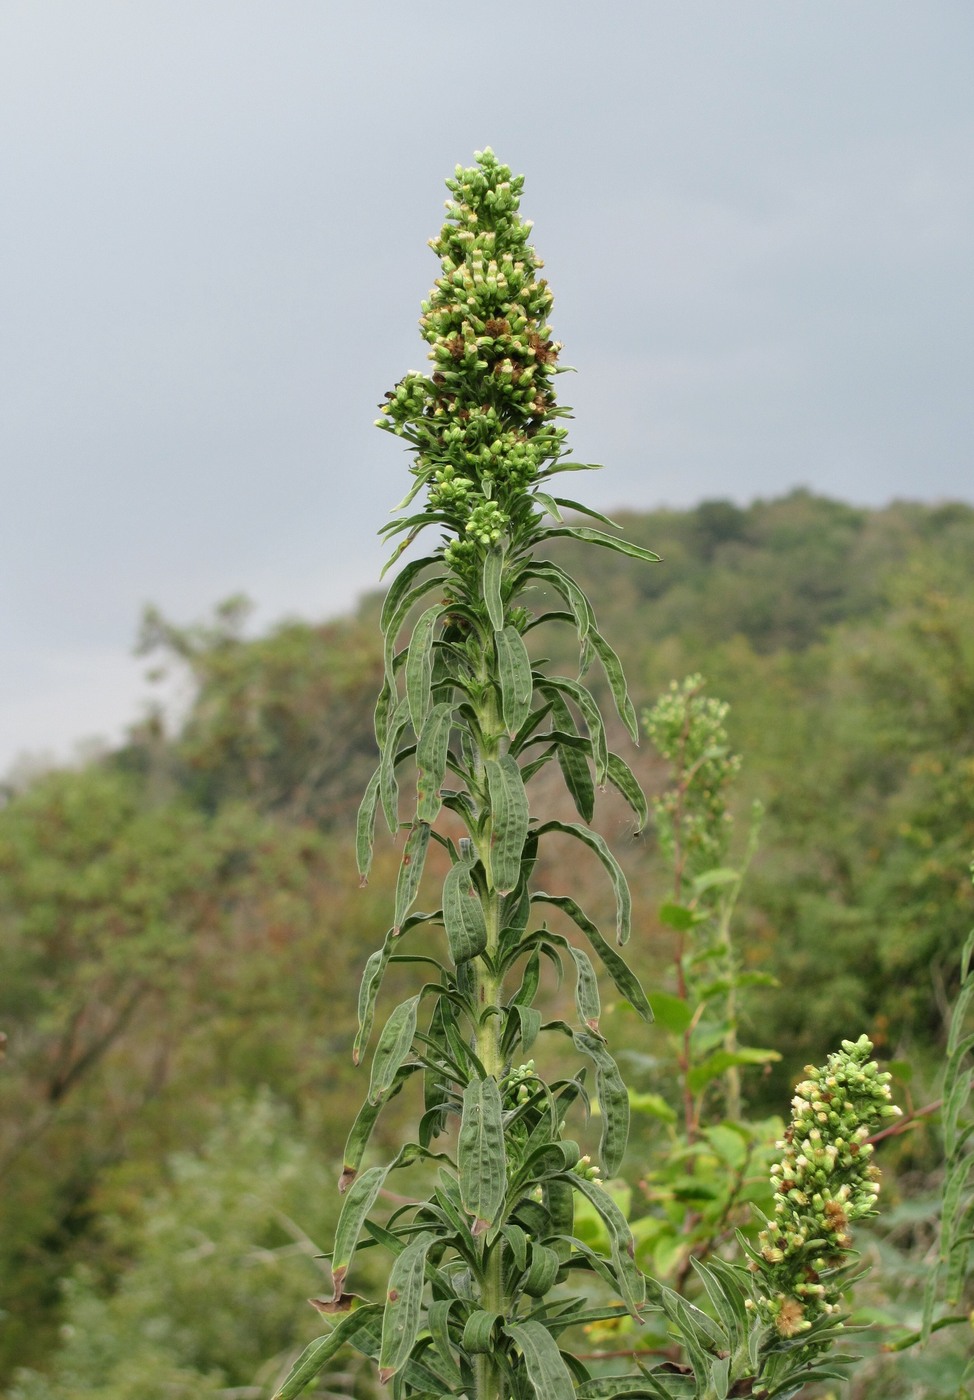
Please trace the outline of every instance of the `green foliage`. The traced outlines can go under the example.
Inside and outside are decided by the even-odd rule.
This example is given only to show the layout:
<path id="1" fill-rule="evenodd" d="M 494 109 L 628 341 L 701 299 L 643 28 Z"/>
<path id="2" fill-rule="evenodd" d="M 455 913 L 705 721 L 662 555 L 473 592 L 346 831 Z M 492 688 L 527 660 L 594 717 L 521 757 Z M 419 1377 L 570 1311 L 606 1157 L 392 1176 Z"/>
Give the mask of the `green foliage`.
<path id="1" fill-rule="evenodd" d="M 300 1142 L 288 1114 L 264 1095 L 250 1105 L 236 1105 L 198 1153 L 177 1153 L 168 1160 L 165 1182 L 120 1214 L 106 1217 L 101 1225 L 116 1253 L 133 1261 L 115 1286 L 90 1265 L 79 1268 L 66 1282 L 62 1345 L 51 1375 L 22 1371 L 11 1392 L 12 1400 L 71 1400 L 80 1395 L 106 1400 L 184 1400 L 203 1395 L 245 1397 L 264 1393 L 299 1338 L 295 1321 L 298 1305 L 309 1292 L 321 1290 L 322 1274 L 317 1247 L 305 1231 L 326 1232 L 333 1228 L 335 1214 L 326 1182 L 327 1169 L 311 1148 Z M 350 1381 L 344 1374 L 330 1380 L 343 1391 Z"/>

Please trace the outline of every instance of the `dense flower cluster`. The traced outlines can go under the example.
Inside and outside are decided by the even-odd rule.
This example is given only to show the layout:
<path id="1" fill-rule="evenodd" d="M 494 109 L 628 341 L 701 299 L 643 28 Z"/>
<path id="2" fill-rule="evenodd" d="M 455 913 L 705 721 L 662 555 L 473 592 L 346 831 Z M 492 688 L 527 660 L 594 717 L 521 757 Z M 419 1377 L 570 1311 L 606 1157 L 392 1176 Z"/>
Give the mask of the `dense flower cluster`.
<path id="1" fill-rule="evenodd" d="M 729 707 L 725 702 L 703 695 L 703 677 L 694 674 L 678 684 L 675 680 L 653 708 L 644 714 L 645 729 L 656 750 L 675 766 L 677 781 L 653 802 L 660 848 L 672 864 L 678 843 L 683 853 L 683 872 L 692 877 L 720 864 L 726 850 L 731 824 L 725 788 L 740 768 L 742 758 L 730 751 L 725 722 Z"/>
<path id="2" fill-rule="evenodd" d="M 791 1124 L 780 1147 L 782 1158 L 772 1168 L 776 1215 L 759 1237 L 760 1258 L 752 1260 L 751 1269 L 760 1275 L 757 1309 L 786 1338 L 808 1330 L 816 1319 L 836 1311 L 842 1294 L 838 1272 L 846 1261 L 852 1242 L 849 1227 L 852 1221 L 874 1214 L 879 1189 L 878 1174 L 870 1161 L 873 1149 L 867 1139 L 885 1122 L 902 1112 L 890 1103 L 889 1074 L 881 1072 L 870 1057 L 873 1046 L 864 1035 L 856 1043 L 844 1039 L 841 1050 L 830 1056 L 825 1068 L 806 1067 L 807 1078 L 796 1086 Z"/>
<path id="3" fill-rule="evenodd" d="M 507 533 L 527 490 L 545 466 L 562 455 L 565 431 L 553 422 L 568 411 L 557 407 L 552 387 L 560 345 L 553 340 L 547 320 L 553 300 L 545 280 L 536 275 L 542 264 L 527 241 L 532 227 L 517 214 L 524 177 L 516 177 L 487 148 L 469 170 L 457 166 L 455 178 L 446 182 L 452 196 L 442 232 L 429 243 L 441 260 L 442 271 L 422 309 L 420 324 L 434 368 L 430 376 L 411 371 L 387 396 L 378 425 L 412 443 L 417 452 L 411 468 L 419 485 L 428 485 L 428 506 L 448 531 L 447 561 L 460 566 Z"/>

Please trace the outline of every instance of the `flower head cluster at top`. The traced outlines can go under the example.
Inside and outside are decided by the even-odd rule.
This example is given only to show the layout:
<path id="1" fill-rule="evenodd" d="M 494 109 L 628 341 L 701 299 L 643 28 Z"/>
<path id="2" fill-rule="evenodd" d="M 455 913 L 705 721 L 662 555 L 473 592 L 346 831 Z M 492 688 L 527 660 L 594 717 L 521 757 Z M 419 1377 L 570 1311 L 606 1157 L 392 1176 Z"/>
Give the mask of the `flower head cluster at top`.
<path id="1" fill-rule="evenodd" d="M 452 196 L 443 230 L 430 244 L 441 260 L 442 271 L 422 309 L 420 324 L 434 369 L 430 376 L 411 371 L 387 396 L 377 425 L 409 441 L 417 451 L 411 469 L 419 486 L 427 483 L 429 508 L 452 537 L 446 547 L 446 561 L 462 569 L 505 535 L 524 507 L 525 493 L 545 465 L 562 455 L 565 432 L 552 421 L 568 411 L 557 408 L 551 384 L 560 345 L 553 341 L 547 320 L 553 300 L 545 280 L 535 275 L 542 264 L 527 241 L 532 227 L 517 214 L 524 177 L 517 177 L 488 150 L 476 154 L 476 166 L 457 171 L 446 183 Z"/>
<path id="2" fill-rule="evenodd" d="M 751 1269 L 758 1274 L 759 1295 L 753 1307 L 786 1338 L 806 1332 L 818 1318 L 836 1311 L 842 1294 L 837 1272 L 845 1263 L 852 1244 L 849 1228 L 852 1221 L 874 1214 L 879 1189 L 878 1173 L 871 1163 L 873 1149 L 867 1139 L 883 1124 L 902 1112 L 890 1102 L 889 1074 L 879 1071 L 866 1035 L 855 1042 L 843 1040 L 841 1050 L 831 1055 L 824 1068 L 805 1067 L 807 1078 L 796 1087 L 791 1124 L 781 1144 L 782 1159 L 772 1167 L 776 1214 L 759 1236 L 759 1257 L 752 1258 Z"/>

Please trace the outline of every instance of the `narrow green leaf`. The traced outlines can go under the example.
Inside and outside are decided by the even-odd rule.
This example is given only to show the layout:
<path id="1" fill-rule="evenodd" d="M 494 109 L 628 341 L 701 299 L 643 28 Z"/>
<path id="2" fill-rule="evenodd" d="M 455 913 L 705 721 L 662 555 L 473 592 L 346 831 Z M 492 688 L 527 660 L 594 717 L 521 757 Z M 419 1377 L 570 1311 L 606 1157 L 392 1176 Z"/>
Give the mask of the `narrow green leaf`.
<path id="1" fill-rule="evenodd" d="M 352 1059 L 355 1066 L 360 1063 L 362 1053 L 368 1042 L 374 1017 L 374 1010 L 378 992 L 389 955 L 386 945 L 369 955 L 359 988 L 358 1001 L 358 1028 L 353 1047 Z"/>
<path id="2" fill-rule="evenodd" d="M 590 741 L 584 740 L 578 735 L 574 721 L 568 708 L 559 695 L 552 694 L 552 716 L 559 729 L 551 733 L 550 737 L 555 746 L 557 760 L 567 787 L 580 817 L 586 822 L 590 822 L 594 814 L 595 791 L 585 751 L 591 749 Z"/>
<path id="3" fill-rule="evenodd" d="M 543 694 L 556 691 L 568 696 L 579 708 L 591 739 L 593 759 L 595 763 L 597 784 L 603 785 L 608 775 L 608 763 L 609 759 L 604 724 L 598 705 L 588 689 L 580 683 L 563 678 L 551 678 L 545 677 L 539 688 Z"/>
<path id="4" fill-rule="evenodd" d="M 575 1189 L 588 1200 L 603 1220 L 609 1236 L 613 1267 L 620 1294 L 629 1312 L 636 1316 L 645 1299 L 645 1282 L 634 1262 L 634 1243 L 626 1218 L 602 1184 L 571 1175 L 566 1178 Z"/>
<path id="5" fill-rule="evenodd" d="M 578 824 L 568 824 L 553 820 L 545 823 L 537 829 L 538 837 L 552 831 L 572 836 L 587 846 L 594 852 L 608 873 L 614 888 L 616 903 L 616 931 L 617 943 L 621 946 L 628 942 L 631 926 L 631 896 L 622 870 L 603 838 L 596 833 Z"/>
<path id="6" fill-rule="evenodd" d="M 505 553 L 502 548 L 495 546 L 488 550 L 484 558 L 483 573 L 483 594 L 489 620 L 495 632 L 503 630 L 505 624 L 504 607 L 501 588 Z"/>
<path id="7" fill-rule="evenodd" d="M 532 895 L 532 901 L 548 903 L 564 911 L 588 939 L 618 991 L 622 994 L 645 1021 L 651 1023 L 653 1019 L 653 1010 L 637 978 L 622 958 L 603 937 L 597 927 L 584 913 L 575 901 L 569 897 L 551 895 L 539 890 Z"/>
<path id="8" fill-rule="evenodd" d="M 399 610 L 402 602 L 413 581 L 421 572 L 437 562 L 436 557 L 431 555 L 411 562 L 405 565 L 393 581 L 383 601 L 379 622 L 381 632 L 385 637 Z M 447 574 L 432 576 L 421 586 L 424 593 L 442 585 L 446 580 Z"/>
<path id="9" fill-rule="evenodd" d="M 274 1400 L 294 1400 L 318 1375 L 328 1361 L 347 1343 L 354 1344 L 354 1337 L 366 1328 L 369 1320 L 380 1316 L 382 1311 L 381 1305 L 369 1304 L 343 1318 L 331 1332 L 311 1343 L 294 1364 L 280 1389 L 276 1392 Z"/>
<path id="10" fill-rule="evenodd" d="M 440 791 L 444 781 L 449 743 L 452 730 L 454 706 L 445 702 L 434 705 L 428 714 L 418 739 L 416 751 L 417 779 L 417 819 L 429 823 L 435 821 L 442 805 Z"/>
<path id="11" fill-rule="evenodd" d="M 429 1234 L 418 1238 L 404 1248 L 394 1261 L 389 1277 L 379 1356 L 379 1379 L 381 1384 L 386 1384 L 408 1359 L 418 1336 L 421 1317 L 421 1307 L 425 1278 L 426 1257 L 433 1239 Z"/>
<path id="12" fill-rule="evenodd" d="M 361 1106 L 349 1132 L 344 1151 L 343 1168 L 339 1181 L 339 1193 L 344 1194 L 357 1176 L 364 1154 L 383 1104 L 397 1094 L 406 1080 L 421 1068 L 418 1063 L 402 1065 L 394 1079 L 391 1087 L 375 1104 L 367 1099 Z"/>
<path id="13" fill-rule="evenodd" d="M 398 875 L 396 892 L 394 936 L 398 935 L 418 892 L 429 844 L 431 827 L 427 822 L 419 821 L 414 824 L 406 841 Z"/>
<path id="14" fill-rule="evenodd" d="M 464 1327 L 461 1344 L 464 1352 L 474 1355 L 486 1354 L 497 1350 L 496 1325 L 503 1319 L 503 1314 L 475 1308 L 470 1314 Z"/>
<path id="15" fill-rule="evenodd" d="M 516 628 L 508 625 L 494 635 L 504 723 L 510 737 L 516 735 L 529 716 L 533 695 L 533 683 L 530 659 L 522 637 Z"/>
<path id="16" fill-rule="evenodd" d="M 581 1022 L 591 1031 L 598 1034 L 601 1006 L 597 980 L 591 961 L 583 951 L 567 943 L 568 949 L 576 967 L 576 1008 Z"/>
<path id="17" fill-rule="evenodd" d="M 601 513 L 574 500 L 559 497 L 555 498 L 557 505 L 599 521 L 614 529 L 623 528 L 610 518 Z"/>
<path id="18" fill-rule="evenodd" d="M 628 764 L 617 754 L 610 752 L 607 756 L 607 774 L 608 780 L 624 798 L 637 818 L 637 832 L 642 830 L 647 823 L 649 814 L 648 803 L 640 785 Z"/>
<path id="19" fill-rule="evenodd" d="M 713 1080 L 733 1066 L 739 1066 L 764 1064 L 780 1060 L 780 1053 L 773 1050 L 754 1047 L 739 1047 L 734 1051 L 718 1051 L 709 1056 L 706 1060 L 695 1066 L 688 1072 L 687 1083 L 692 1093 L 699 1093 Z"/>
<path id="20" fill-rule="evenodd" d="M 445 879 L 443 890 L 443 919 L 452 959 L 457 965 L 479 955 L 485 949 L 487 942 L 487 928 L 479 894 L 472 878 L 471 865 L 463 860 L 452 866 Z"/>
<path id="21" fill-rule="evenodd" d="M 424 598 L 434 585 L 442 585 L 446 580 L 447 575 L 437 575 L 436 577 L 422 583 L 401 597 L 383 628 L 384 638 L 383 652 L 384 658 L 385 684 L 391 689 L 395 689 L 395 667 L 396 645 L 399 634 L 412 608 Z M 407 572 L 405 568 L 396 581 Z M 391 588 L 397 587 L 395 581 Z"/>
<path id="22" fill-rule="evenodd" d="M 480 1234 L 494 1223 L 503 1205 L 506 1185 L 506 1158 L 502 1120 L 502 1101 L 497 1081 L 492 1077 L 471 1080 L 464 1091 L 461 1123 L 458 1140 L 458 1162 L 462 1203 L 465 1210 L 474 1217 L 473 1234 Z"/>
<path id="23" fill-rule="evenodd" d="M 421 733 L 431 702 L 432 652 L 436 627 L 445 609 L 441 603 L 428 608 L 420 617 L 414 628 L 407 653 L 405 665 L 405 682 L 407 703 L 413 729 L 417 736 Z"/>
<path id="24" fill-rule="evenodd" d="M 450 1313 L 455 1308 L 459 1309 L 462 1305 L 462 1300 L 455 1297 L 435 1300 L 429 1305 L 427 1317 L 431 1339 L 439 1357 L 448 1369 L 450 1383 L 456 1392 L 462 1388 L 462 1375 L 453 1353 L 453 1347 L 449 1327 Z"/>
<path id="25" fill-rule="evenodd" d="M 617 712 L 625 725 L 634 743 L 638 746 L 639 734 L 635 711 L 630 699 L 622 666 L 616 653 L 602 635 L 593 626 L 587 637 L 599 658 L 609 684 Z"/>
<path id="26" fill-rule="evenodd" d="M 522 854 L 527 836 L 529 821 L 529 807 L 520 770 L 515 759 L 508 754 L 496 759 L 487 759 L 485 766 L 491 805 L 492 838 L 490 852 L 491 875 L 494 889 L 504 895 L 515 888 L 519 880 Z"/>
<path id="27" fill-rule="evenodd" d="M 549 561 L 534 561 L 525 572 L 525 579 L 534 577 L 552 586 L 566 602 L 573 615 L 580 644 L 584 643 L 590 630 L 595 627 L 595 619 L 593 611 L 586 595 L 575 579 L 559 566 Z"/>
<path id="28" fill-rule="evenodd" d="M 625 540 L 614 537 L 586 526 L 565 526 L 545 528 L 541 533 L 546 538 L 561 536 L 604 547 L 627 556 L 649 562 L 661 562 L 661 557 L 654 552 Z"/>
<path id="29" fill-rule="evenodd" d="M 378 1104 L 389 1089 L 404 1059 L 411 1049 L 416 1029 L 418 1008 L 420 997 L 416 995 L 396 1007 L 385 1024 L 377 1045 L 373 1061 L 368 1099 L 371 1104 Z"/>
<path id="30" fill-rule="evenodd" d="M 577 1049 L 591 1058 L 596 1065 L 596 1092 L 602 1119 L 600 1151 L 604 1172 L 607 1177 L 615 1176 L 620 1168 L 628 1140 L 630 1116 L 630 1107 L 628 1093 L 615 1060 L 599 1037 L 585 1032 L 575 1032 L 573 1038 Z"/>
<path id="31" fill-rule="evenodd" d="M 530 1321 L 519 1324 L 511 1324 L 505 1330 L 521 1351 L 528 1378 L 537 1400 L 574 1400 L 575 1392 L 574 1383 L 556 1342 L 541 1322 Z"/>
<path id="32" fill-rule="evenodd" d="M 388 1173 L 389 1167 L 376 1167 L 369 1169 L 356 1178 L 348 1190 L 344 1200 L 336 1229 L 332 1263 L 334 1298 L 338 1299 L 343 1295 L 345 1281 L 365 1219 L 371 1209 Z"/>
<path id="33" fill-rule="evenodd" d="M 545 512 L 559 523 L 564 523 L 559 509 L 559 505 L 555 498 L 545 492 L 536 489 L 533 493 L 535 500 L 544 508 Z"/>
<path id="34" fill-rule="evenodd" d="M 368 784 L 358 811 L 356 827 L 356 860 L 361 883 L 365 885 L 371 867 L 373 851 L 375 825 L 381 773 L 381 769 L 377 767 Z"/>
<path id="35" fill-rule="evenodd" d="M 534 1241 L 530 1249 L 530 1260 L 527 1271 L 521 1285 L 525 1293 L 534 1298 L 543 1298 L 554 1286 L 561 1263 L 559 1256 L 554 1250 Z"/>
<path id="36" fill-rule="evenodd" d="M 398 784 L 395 773 L 398 746 L 408 719 L 408 706 L 404 699 L 398 702 L 389 724 L 385 742 L 380 757 L 380 792 L 383 809 L 390 832 L 394 835 L 398 832 L 399 824 L 398 804 L 399 800 Z"/>

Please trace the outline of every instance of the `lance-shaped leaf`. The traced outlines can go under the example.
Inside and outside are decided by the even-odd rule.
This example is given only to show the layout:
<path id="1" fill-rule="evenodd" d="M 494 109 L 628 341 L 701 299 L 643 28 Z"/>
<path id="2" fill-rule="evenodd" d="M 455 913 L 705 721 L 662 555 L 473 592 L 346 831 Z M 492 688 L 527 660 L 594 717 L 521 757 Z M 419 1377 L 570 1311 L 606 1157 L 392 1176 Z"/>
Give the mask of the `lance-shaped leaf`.
<path id="1" fill-rule="evenodd" d="M 587 1032 L 574 1032 L 573 1037 L 576 1048 L 594 1061 L 596 1068 L 596 1093 L 602 1119 L 600 1153 L 606 1177 L 614 1176 L 620 1168 L 628 1140 L 630 1113 L 629 1097 L 617 1065 L 601 1039 Z"/>
<path id="2" fill-rule="evenodd" d="M 365 884 L 371 867 L 373 851 L 376 814 L 378 803 L 381 769 L 377 768 L 369 782 L 359 808 L 356 826 L 356 860 L 361 883 Z"/>
<path id="3" fill-rule="evenodd" d="M 379 1355 L 379 1379 L 381 1384 L 386 1384 L 396 1372 L 400 1370 L 410 1356 L 419 1332 L 427 1253 L 434 1239 L 429 1234 L 421 1236 L 405 1247 L 395 1260 L 389 1276 Z"/>
<path id="4" fill-rule="evenodd" d="M 556 755 L 567 787 L 577 810 L 583 821 L 590 822 L 594 814 L 595 791 L 586 755 L 591 749 L 590 741 L 579 737 L 571 712 L 559 696 L 554 696 L 552 707 L 552 716 L 559 729 L 551 734 L 551 738 L 556 747 Z"/>
<path id="5" fill-rule="evenodd" d="M 403 1065 L 398 1072 L 389 1091 L 375 1103 L 367 1099 L 360 1108 L 349 1132 L 344 1151 L 343 1168 L 338 1184 L 340 1194 L 344 1194 L 357 1176 L 367 1146 L 383 1104 L 398 1093 L 407 1079 L 421 1068 L 419 1062 Z"/>
<path id="6" fill-rule="evenodd" d="M 408 709 L 405 699 L 399 701 L 389 722 L 386 738 L 380 757 L 379 773 L 380 793 L 384 812 L 390 832 L 395 836 L 399 826 L 398 803 L 399 790 L 395 772 L 398 747 L 408 720 Z"/>
<path id="7" fill-rule="evenodd" d="M 590 1202 L 605 1224 L 608 1233 L 616 1282 L 628 1310 L 635 1316 L 645 1300 L 645 1280 L 634 1262 L 634 1244 L 628 1222 L 620 1209 L 602 1184 L 572 1175 L 565 1178 L 573 1187 Z"/>
<path id="8" fill-rule="evenodd" d="M 454 711 L 453 704 L 439 703 L 432 707 L 419 735 L 416 751 L 417 779 L 417 819 L 429 823 L 434 822 L 441 808 L 440 790 L 443 785 Z"/>
<path id="9" fill-rule="evenodd" d="M 373 952 L 367 961 L 360 984 L 358 1000 L 358 1028 L 353 1047 L 352 1058 L 355 1065 L 360 1063 L 362 1053 L 368 1041 L 373 1023 L 375 1005 L 379 988 L 389 957 L 387 946 L 383 947 Z"/>
<path id="10" fill-rule="evenodd" d="M 383 636 L 387 635 L 391 627 L 395 622 L 410 586 L 420 573 L 436 562 L 435 556 L 427 556 L 404 565 L 391 584 L 382 604 L 379 623 Z M 442 585 L 448 577 L 444 574 L 428 577 L 414 592 L 420 596 Z M 399 618 L 399 626 L 409 608 L 418 598 L 412 595 L 410 602 Z"/>
<path id="11" fill-rule="evenodd" d="M 653 1021 L 653 1011 L 637 978 L 624 960 L 604 938 L 598 928 L 584 913 L 571 897 L 550 895 L 542 891 L 533 893 L 532 901 L 548 903 L 564 911 L 587 937 L 617 989 L 647 1023 Z"/>
<path id="12" fill-rule="evenodd" d="M 526 1373 L 537 1400 L 574 1400 L 575 1388 L 571 1375 L 555 1340 L 540 1321 L 528 1321 L 523 1323 L 510 1325 L 505 1329 L 522 1353 Z"/>
<path id="13" fill-rule="evenodd" d="M 399 934 L 418 892 L 429 844 L 431 828 L 427 822 L 419 821 L 413 825 L 406 843 L 397 880 L 395 911 L 394 937 Z"/>
<path id="14" fill-rule="evenodd" d="M 377 1105 L 391 1087 L 398 1071 L 412 1046 L 416 1030 L 418 1008 L 420 997 L 418 993 L 395 1008 L 386 1023 L 380 1036 L 373 1061 L 368 1099 L 370 1104 Z"/>
<path id="15" fill-rule="evenodd" d="M 598 705 L 587 688 L 579 682 L 566 679 L 545 677 L 539 688 L 545 696 L 553 692 L 559 692 L 571 698 L 581 712 L 591 740 L 591 749 L 596 769 L 596 780 L 601 786 L 605 783 L 608 770 L 608 752 L 604 724 Z"/>
<path id="16" fill-rule="evenodd" d="M 306 1348 L 292 1367 L 280 1389 L 276 1392 L 274 1400 L 293 1400 L 315 1379 L 326 1364 L 345 1343 L 355 1345 L 357 1336 L 368 1330 L 370 1322 L 381 1315 L 381 1305 L 371 1304 L 361 1308 L 345 1317 L 330 1333 L 317 1339 Z"/>
<path id="17" fill-rule="evenodd" d="M 395 670 L 396 642 L 400 631 L 412 607 L 420 601 L 436 583 L 442 584 L 446 579 L 446 575 L 438 575 L 435 579 L 431 579 L 421 584 L 401 597 L 383 629 L 384 637 L 384 666 L 386 687 L 395 690 Z M 390 596 L 397 584 L 393 583 Z"/>
<path id="18" fill-rule="evenodd" d="M 549 527 L 542 532 L 545 537 L 562 536 L 601 546 L 622 554 L 648 562 L 660 562 L 660 556 L 652 551 L 625 540 L 611 536 L 587 526 Z"/>
<path id="19" fill-rule="evenodd" d="M 506 895 L 517 886 L 520 875 L 522 854 L 527 836 L 529 821 L 529 807 L 520 770 L 515 759 L 507 754 L 498 759 L 487 759 L 485 766 L 491 805 L 492 839 L 490 853 L 491 871 L 494 889 Z"/>
<path id="20" fill-rule="evenodd" d="M 530 659 L 522 637 L 516 628 L 508 626 L 494 634 L 498 673 L 501 691 L 502 713 L 505 726 L 510 736 L 516 735 L 529 716 L 533 694 L 533 682 Z"/>
<path id="21" fill-rule="evenodd" d="M 575 824 L 567 824 L 557 821 L 549 821 L 537 829 L 538 836 L 551 832 L 559 832 L 572 836 L 587 846 L 595 853 L 608 873 L 614 888 L 616 903 L 616 935 L 618 944 L 623 945 L 629 940 L 631 925 L 631 897 L 626 880 L 621 868 L 602 837 L 585 827 Z"/>
<path id="22" fill-rule="evenodd" d="M 458 1162 L 462 1203 L 465 1210 L 474 1217 L 473 1234 L 477 1235 L 493 1225 L 504 1203 L 506 1183 L 506 1158 L 502 1120 L 502 1101 L 499 1087 L 495 1079 L 491 1077 L 472 1080 L 464 1090 L 461 1123 L 458 1140 Z"/>
<path id="23" fill-rule="evenodd" d="M 573 615 L 580 644 L 584 644 L 590 630 L 595 627 L 595 619 L 593 611 L 586 595 L 575 579 L 559 566 L 549 561 L 533 562 L 525 572 L 525 579 L 533 577 L 547 583 L 555 589 L 567 603 Z"/>
<path id="24" fill-rule="evenodd" d="M 496 633 L 504 628 L 504 607 L 501 587 L 505 554 L 502 548 L 495 546 L 488 550 L 484 559 L 482 579 L 484 600 L 489 620 Z"/>
<path id="25" fill-rule="evenodd" d="M 566 945 L 576 966 L 576 1007 L 580 1020 L 591 1031 L 598 1035 L 601 1006 L 597 980 L 591 961 L 581 949 L 576 948 L 566 940 Z"/>
<path id="26" fill-rule="evenodd" d="M 412 725 L 417 737 L 421 732 L 431 703 L 432 653 L 436 626 L 445 609 L 441 604 L 429 608 L 421 615 L 416 624 L 410 641 L 405 664 L 405 678 L 406 696 Z"/>
<path id="27" fill-rule="evenodd" d="M 572 499 L 558 497 L 554 499 L 558 506 L 597 520 L 613 529 L 622 529 L 615 521 L 598 511 Z"/>
<path id="28" fill-rule="evenodd" d="M 372 1207 L 389 1171 L 389 1166 L 369 1169 L 356 1178 L 346 1193 L 336 1231 L 332 1262 L 332 1269 L 335 1301 L 340 1299 L 343 1293 L 345 1279 L 354 1254 L 365 1219 Z"/>
<path id="29" fill-rule="evenodd" d="M 445 879 L 443 891 L 443 920 L 452 959 L 457 965 L 479 955 L 487 946 L 487 928 L 478 890 L 473 881 L 471 863 L 461 860 L 452 866 Z"/>
<path id="30" fill-rule="evenodd" d="M 639 735 L 635 711 L 629 696 L 623 669 L 617 654 L 597 629 L 593 627 L 588 634 L 588 639 L 598 655 L 610 687 L 617 712 L 625 725 L 634 743 L 638 745 Z"/>
<path id="31" fill-rule="evenodd" d="M 427 1318 L 430 1335 L 439 1358 L 448 1371 L 451 1384 L 457 1392 L 462 1388 L 462 1375 L 453 1354 L 453 1344 L 449 1330 L 450 1314 L 455 1307 L 458 1311 L 462 1306 L 462 1300 L 454 1297 L 434 1300 L 429 1306 Z"/>
<path id="32" fill-rule="evenodd" d="M 648 805 L 640 784 L 626 762 L 617 754 L 610 752 L 607 756 L 607 779 L 624 798 L 637 818 L 637 830 L 641 831 L 648 821 Z"/>

